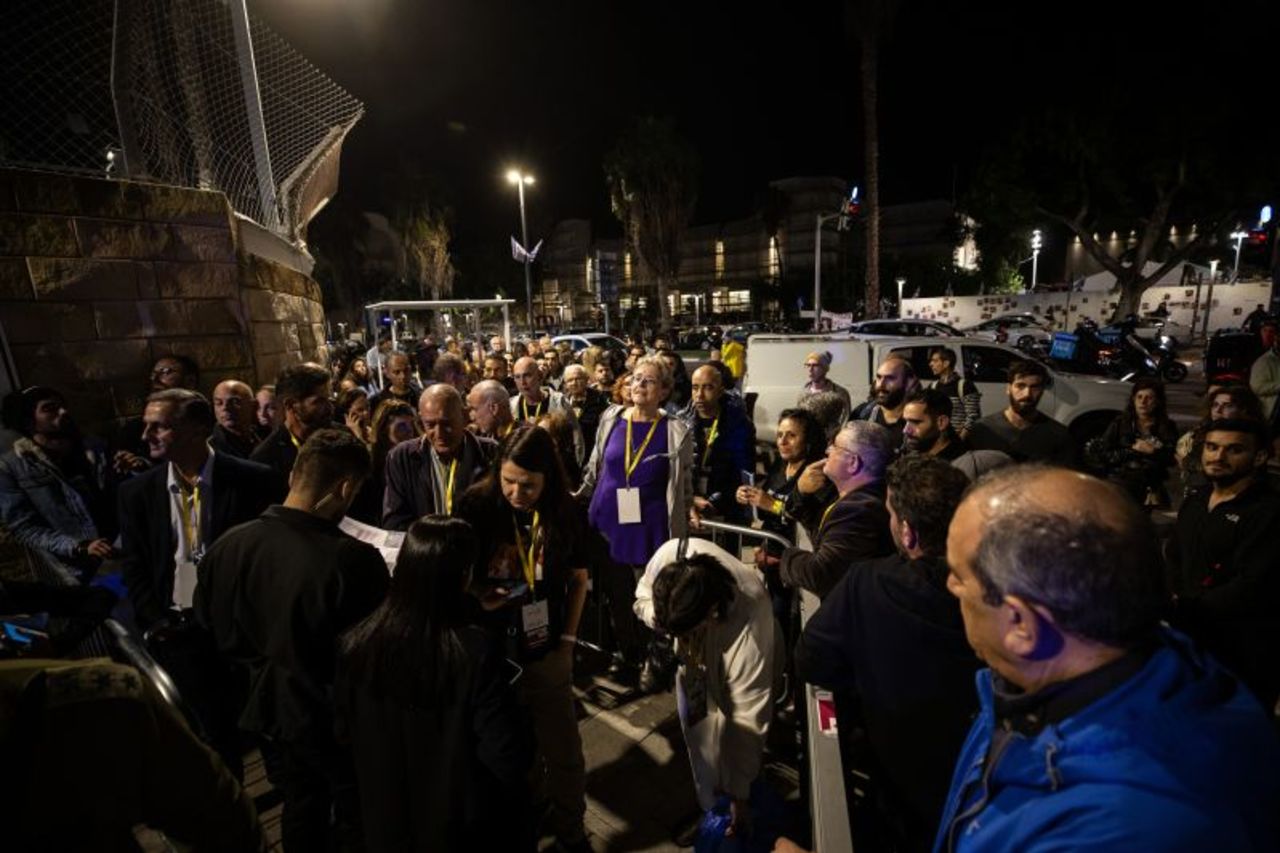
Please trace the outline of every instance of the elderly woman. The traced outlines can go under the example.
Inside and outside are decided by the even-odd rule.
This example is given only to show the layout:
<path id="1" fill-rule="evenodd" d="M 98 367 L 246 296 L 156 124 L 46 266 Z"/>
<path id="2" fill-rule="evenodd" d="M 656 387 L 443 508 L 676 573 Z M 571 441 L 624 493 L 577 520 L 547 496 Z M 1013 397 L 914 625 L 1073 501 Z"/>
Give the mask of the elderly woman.
<path id="1" fill-rule="evenodd" d="M 630 407 L 612 406 L 603 413 L 578 495 L 589 499 L 589 522 L 607 541 L 611 565 L 602 568 L 599 586 L 609 602 L 621 665 L 639 665 L 648 640 L 632 613 L 635 585 L 650 556 L 667 540 L 685 535 L 691 514 L 693 438 L 685 421 L 665 415 L 660 404 L 670 393 L 673 379 L 664 361 L 656 356 L 639 359 L 632 374 Z"/>
<path id="2" fill-rule="evenodd" d="M 828 378 L 828 375 L 833 358 L 831 352 L 819 352 L 815 351 L 806 355 L 804 365 L 809 379 L 804 386 L 800 399 L 818 393 L 833 392 L 842 399 L 843 409 L 840 419 L 841 425 L 849 420 L 849 414 L 851 410 L 851 398 L 848 390 Z"/>

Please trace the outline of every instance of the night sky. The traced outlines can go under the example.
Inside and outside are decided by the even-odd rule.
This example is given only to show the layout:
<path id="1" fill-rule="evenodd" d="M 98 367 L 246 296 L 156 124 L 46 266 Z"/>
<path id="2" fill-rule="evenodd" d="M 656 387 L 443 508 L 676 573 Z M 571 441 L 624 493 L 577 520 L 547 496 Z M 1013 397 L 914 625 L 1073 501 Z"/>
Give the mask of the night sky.
<path id="1" fill-rule="evenodd" d="M 570 217 L 590 218 L 600 233 L 619 231 L 609 211 L 601 158 L 633 115 L 671 115 L 699 152 L 703 169 L 695 223 L 735 218 L 749 213 L 768 179 L 832 173 L 856 181 L 862 162 L 858 51 L 839 2 L 766 5 L 767 11 L 745 11 L 745 4 L 637 2 L 614 0 L 498 3 L 493 0 L 251 0 L 249 7 L 367 106 L 343 153 L 341 203 L 365 209 L 386 208 L 382 189 L 404 162 L 431 174 L 439 200 L 455 209 L 456 251 L 465 274 L 477 253 L 505 252 L 506 236 L 519 228 L 515 192 L 502 178 L 507 166 L 520 163 L 540 180 L 528 195 L 531 239 L 545 236 L 552 223 Z M 881 93 L 882 202 L 948 198 L 965 183 L 989 142 L 1018 122 L 1030 106 L 1057 106 L 1087 115 L 1153 109 L 1180 111 L 1191 122 L 1210 114 L 1237 117 L 1240 125 L 1223 130 L 1246 137 L 1275 118 L 1274 35 L 1280 22 L 1275 3 L 1250 0 L 1187 15 L 1165 2 L 969 3 L 922 0 L 906 2 L 882 54 Z"/>

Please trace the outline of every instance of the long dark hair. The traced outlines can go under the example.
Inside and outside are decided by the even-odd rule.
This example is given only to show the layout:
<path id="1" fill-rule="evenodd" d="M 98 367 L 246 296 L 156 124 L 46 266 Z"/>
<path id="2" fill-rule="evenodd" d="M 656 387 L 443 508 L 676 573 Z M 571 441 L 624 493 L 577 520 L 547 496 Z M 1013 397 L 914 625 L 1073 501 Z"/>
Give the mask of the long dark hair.
<path id="1" fill-rule="evenodd" d="M 552 437 L 548 430 L 523 422 L 504 439 L 488 474 L 468 489 L 462 501 L 464 515 L 487 533 L 484 544 L 487 549 L 507 541 L 507 533 L 512 530 L 510 515 L 512 509 L 502 491 L 501 470 L 503 463 L 510 462 L 527 471 L 542 474 L 544 478 L 543 488 L 535 507 L 540 515 L 548 546 L 554 548 L 560 543 L 571 544 L 571 538 L 580 532 L 578 509 L 568 490 L 568 480 Z"/>
<path id="2" fill-rule="evenodd" d="M 783 410 L 779 416 L 779 425 L 782 420 L 790 419 L 801 425 L 804 434 L 803 461 L 807 465 L 825 457 L 828 441 L 826 433 L 812 412 L 806 409 L 796 407 Z"/>
<path id="3" fill-rule="evenodd" d="M 1133 385 L 1127 405 L 1124 413 L 1129 424 L 1136 429 L 1138 425 L 1138 419 L 1136 411 L 1135 400 L 1138 393 L 1144 390 L 1150 390 L 1155 394 L 1157 403 L 1156 408 L 1152 415 L 1152 420 L 1157 426 L 1163 424 L 1167 419 L 1167 399 L 1165 386 L 1159 379 L 1145 377 L 1136 380 Z"/>
<path id="4" fill-rule="evenodd" d="M 472 527 L 464 521 L 443 516 L 429 516 L 414 522 L 407 531 L 385 599 L 369 616 L 346 631 L 339 639 L 339 655 L 361 683 L 370 686 L 375 694 L 410 705 L 422 705 L 447 696 L 453 690 L 462 649 L 457 631 L 473 608 L 466 590 L 478 543 Z"/>

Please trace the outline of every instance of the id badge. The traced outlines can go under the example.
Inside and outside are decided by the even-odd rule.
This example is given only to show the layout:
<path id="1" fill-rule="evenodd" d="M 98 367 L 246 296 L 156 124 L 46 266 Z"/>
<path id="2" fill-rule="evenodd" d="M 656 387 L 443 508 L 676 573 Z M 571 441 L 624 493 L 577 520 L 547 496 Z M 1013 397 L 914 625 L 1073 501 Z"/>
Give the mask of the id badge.
<path id="1" fill-rule="evenodd" d="M 641 522 L 641 514 L 639 488 L 621 488 L 617 490 L 618 512 L 618 524 L 637 524 Z"/>
<path id="2" fill-rule="evenodd" d="M 549 609 L 548 600 L 544 599 L 521 607 L 521 621 L 525 648 L 529 650 L 535 650 L 546 644 L 549 640 Z"/>

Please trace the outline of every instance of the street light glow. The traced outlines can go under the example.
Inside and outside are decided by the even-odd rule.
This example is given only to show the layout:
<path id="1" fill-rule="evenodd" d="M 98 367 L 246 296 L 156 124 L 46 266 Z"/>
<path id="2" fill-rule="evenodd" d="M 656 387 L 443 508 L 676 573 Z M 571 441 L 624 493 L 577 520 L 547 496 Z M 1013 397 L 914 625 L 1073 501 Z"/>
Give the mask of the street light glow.
<path id="1" fill-rule="evenodd" d="M 513 185 L 525 184 L 523 185 L 531 185 L 535 183 L 533 175 L 525 174 L 516 169 L 509 169 L 506 174 L 506 180 Z"/>

